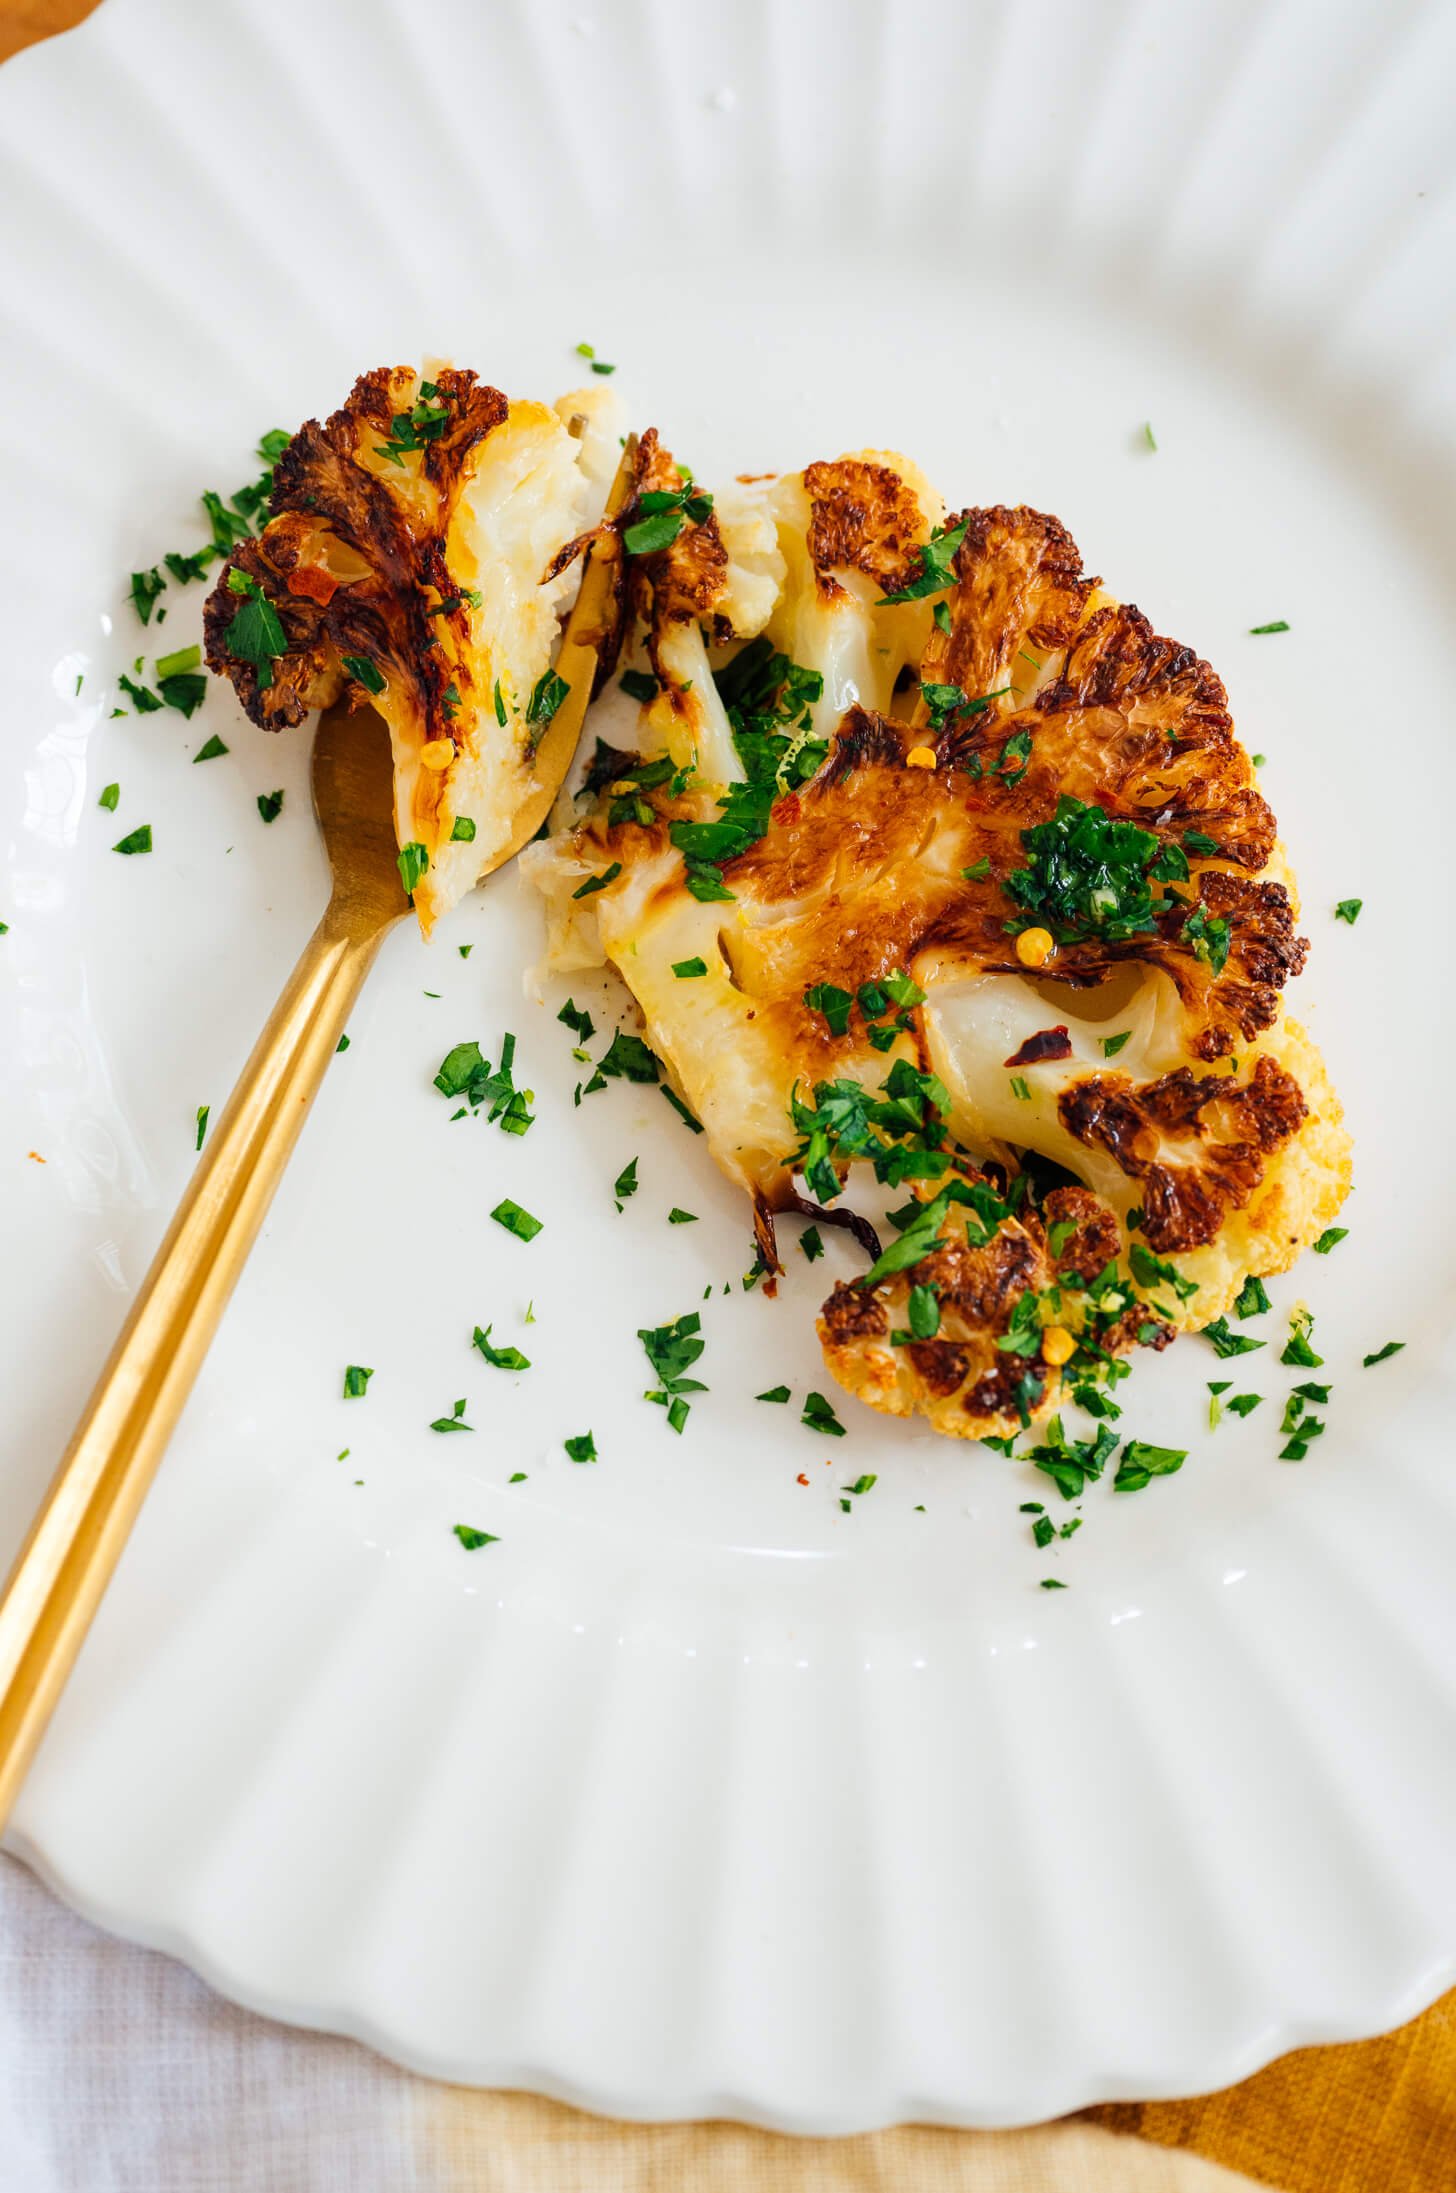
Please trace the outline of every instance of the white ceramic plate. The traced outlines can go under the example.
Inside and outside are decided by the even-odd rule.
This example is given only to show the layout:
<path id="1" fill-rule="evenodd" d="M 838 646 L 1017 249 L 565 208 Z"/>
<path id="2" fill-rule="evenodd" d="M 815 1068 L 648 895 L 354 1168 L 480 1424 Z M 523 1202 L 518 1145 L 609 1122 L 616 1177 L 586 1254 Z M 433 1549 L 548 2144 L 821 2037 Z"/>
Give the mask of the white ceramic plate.
<path id="1" fill-rule="evenodd" d="M 1026 500 L 1059 512 L 1110 584 L 1219 665 L 1292 847 L 1315 951 L 1295 1004 L 1325 1047 L 1358 1139 L 1350 1240 L 1279 1285 L 1268 1350 L 1233 1367 L 1271 1399 L 1246 1423 L 1204 1426 L 1212 1352 L 1191 1340 L 1137 1373 L 1129 1428 L 1193 1451 L 1181 1475 L 1128 1500 L 1101 1488 L 1075 1541 L 1038 1556 L 1017 1503 L 1048 1491 L 1029 1469 L 843 1408 L 849 1434 L 832 1448 L 754 1392 L 823 1385 L 809 1312 L 848 1253 L 796 1270 L 778 1306 L 742 1292 L 747 1214 L 655 1092 L 619 1085 L 576 1109 L 561 989 L 522 999 L 540 924 L 510 872 L 469 901 L 435 946 L 391 938 L 15 1819 L 12 1845 L 104 1924 L 177 1952 L 237 1999 L 455 2079 L 532 2086 L 624 2116 L 735 2115 L 800 2129 L 1035 2119 L 1094 2099 L 1215 2087 L 1295 2043 L 1367 2033 L 1414 2012 L 1455 1975 L 1456 1496 L 1450 1457 L 1450 689 L 1440 642 L 1453 572 L 1453 12 L 1419 5 L 659 5 L 110 0 L 91 24 L 0 75 L 0 329 L 7 521 L 0 536 L 0 1123 L 5 1541 L 17 1540 L 191 1164 L 196 1106 L 219 1104 L 321 903 L 325 872 L 306 807 L 306 741 L 264 737 L 217 691 L 199 716 L 111 717 L 118 670 L 197 631 L 200 588 L 144 636 L 123 597 L 127 572 L 197 538 L 195 494 L 245 479 L 259 430 L 330 408 L 359 367 L 440 350 L 527 394 L 571 386 L 580 338 L 616 363 L 629 407 L 710 478 L 872 444 L 906 447 L 956 501 Z M 451 1044 L 511 1028 L 540 1110 L 526 1141 L 450 1119 L 430 1077 Z M 1327 1434 L 1302 1468 L 1276 1462 L 1282 1316 L 1303 1295 L 1334 1385 Z M 682 1439 L 646 1403 L 637 1328 L 701 1307 L 708 1386 Z M 486 1370 L 469 1337 L 487 1319 L 534 1359 L 520 1377 Z M 485 1217 L 507 1192 L 547 1221 L 527 1248 Z M 642 1190 L 619 1217 L 609 1183 L 636 1154 Z M 339 1399 L 347 1362 L 376 1367 L 367 1401 Z M 465 1393 L 473 1438 L 426 1428 Z M 561 1439 L 591 1427 L 601 1463 L 572 1466 Z M 866 1471 L 879 1485 L 842 1514 L 838 1486 Z M 150 820 L 150 859 L 107 850 Z M 232 751 L 202 769 L 188 758 L 214 730 Z M 254 796 L 282 786 L 284 814 L 264 828 Z M 500 1537 L 467 1556 L 457 1520 Z M 610 1023 L 604 984 L 575 992 Z"/>

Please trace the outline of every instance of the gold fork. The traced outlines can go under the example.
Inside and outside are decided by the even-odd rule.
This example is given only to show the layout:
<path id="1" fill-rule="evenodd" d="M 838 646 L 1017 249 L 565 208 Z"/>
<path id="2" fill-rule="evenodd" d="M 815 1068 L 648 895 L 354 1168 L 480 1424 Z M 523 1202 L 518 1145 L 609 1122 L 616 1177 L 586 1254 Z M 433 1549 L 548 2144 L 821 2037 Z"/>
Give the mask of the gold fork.
<path id="1" fill-rule="evenodd" d="M 387 728 L 373 712 L 333 710 L 320 721 L 312 754 L 312 797 L 333 874 L 329 904 L 255 1046 L 150 1268 L 0 1598 L 0 1827 L 9 1814 L 335 1051 L 346 1020 L 388 930 L 410 911 L 396 863 L 391 760 Z M 608 528 L 592 544 L 556 665 L 569 690 L 543 735 L 535 760 L 536 787 L 491 870 L 513 858 L 543 823 L 573 758 L 615 602 L 618 537 Z M 617 516 L 631 488 L 635 438 L 629 436 L 606 509 Z"/>

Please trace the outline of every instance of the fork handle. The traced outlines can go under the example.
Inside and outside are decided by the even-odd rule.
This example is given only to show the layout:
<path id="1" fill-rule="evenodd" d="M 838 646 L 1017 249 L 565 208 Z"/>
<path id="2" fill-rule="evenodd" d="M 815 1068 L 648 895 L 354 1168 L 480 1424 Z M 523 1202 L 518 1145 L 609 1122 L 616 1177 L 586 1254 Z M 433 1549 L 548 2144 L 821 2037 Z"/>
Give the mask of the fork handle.
<path id="1" fill-rule="evenodd" d="M 356 998 L 390 923 L 361 922 L 358 907 L 333 898 L 278 1000 L 204 1152 L 86 1407 L 0 1599 L 0 1827 L 7 1819 L 267 1210 Z"/>

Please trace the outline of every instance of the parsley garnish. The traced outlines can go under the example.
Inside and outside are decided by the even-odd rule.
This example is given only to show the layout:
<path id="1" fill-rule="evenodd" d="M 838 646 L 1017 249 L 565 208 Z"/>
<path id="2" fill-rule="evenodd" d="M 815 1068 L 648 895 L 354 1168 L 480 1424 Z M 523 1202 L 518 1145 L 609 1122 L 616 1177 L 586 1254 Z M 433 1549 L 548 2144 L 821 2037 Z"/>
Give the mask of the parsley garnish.
<path id="1" fill-rule="evenodd" d="M 1010 1084 L 1013 1096 L 1020 1101 L 1029 1101 L 1031 1097 L 1030 1087 L 1024 1076 L 1016 1075 L 1011 1077 Z"/>
<path id="2" fill-rule="evenodd" d="M 143 824 L 135 829 L 115 844 L 112 850 L 123 855 L 149 854 L 153 849 L 152 830 L 150 824 Z"/>
<path id="3" fill-rule="evenodd" d="M 667 1083 L 661 1083 L 660 1093 L 677 1113 L 687 1127 L 695 1133 L 700 1134 L 704 1131 L 702 1125 Z"/>
<path id="4" fill-rule="evenodd" d="M 674 1205 L 670 1211 L 668 1217 L 668 1223 L 675 1225 L 698 1222 L 698 1214 L 694 1214 Z"/>
<path id="5" fill-rule="evenodd" d="M 1250 1274 L 1245 1280 L 1234 1305 L 1234 1315 L 1241 1320 L 1268 1312 L 1272 1305 L 1261 1278 Z"/>
<path id="6" fill-rule="evenodd" d="M 708 972 L 706 962 L 700 957 L 694 957 L 672 964 L 672 972 L 678 979 L 689 979 L 705 977 Z"/>
<path id="7" fill-rule="evenodd" d="M 223 637 L 229 655 L 253 665 L 259 690 L 269 690 L 273 681 L 272 662 L 286 652 L 287 644 L 284 630 L 274 606 L 264 595 L 256 580 L 235 568 L 228 573 L 229 591 L 244 596 L 243 605 L 231 620 Z"/>
<path id="8" fill-rule="evenodd" d="M 1227 1404 L 1228 1409 L 1241 1417 L 1245 1417 L 1261 1404 L 1263 1397 L 1257 1394 L 1247 1392 L 1232 1396 Z"/>
<path id="9" fill-rule="evenodd" d="M 968 881 L 986 880 L 990 875 L 990 860 L 988 855 L 983 855 L 977 861 L 961 870 L 962 879 Z"/>
<path id="10" fill-rule="evenodd" d="M 490 1342 L 491 1324 L 484 1328 L 476 1327 L 473 1334 L 473 1344 L 488 1364 L 498 1369 L 520 1371 L 531 1367 L 529 1359 L 518 1349 L 513 1346 L 502 1348 L 493 1347 Z"/>
<path id="11" fill-rule="evenodd" d="M 637 1192 L 639 1184 L 637 1177 L 637 1160 L 634 1156 L 622 1170 L 614 1183 L 613 1191 L 618 1212 L 622 1210 L 625 1201 Z"/>
<path id="12" fill-rule="evenodd" d="M 656 696 L 659 690 L 659 682 L 653 674 L 629 668 L 619 679 L 620 688 L 629 696 L 641 705 L 648 705 Z"/>
<path id="13" fill-rule="evenodd" d="M 1291 1316 L 1289 1337 L 1279 1359 L 1281 1363 L 1300 1367 L 1319 1368 L 1325 1360 L 1312 1349 L 1311 1337 L 1314 1321 L 1313 1315 L 1308 1309 L 1295 1311 Z"/>
<path id="14" fill-rule="evenodd" d="M 1131 1030 L 1101 1039 L 1104 1057 L 1109 1058 L 1116 1056 L 1131 1039 Z"/>
<path id="15" fill-rule="evenodd" d="M 256 802 L 259 814 L 266 825 L 276 820 L 284 804 L 284 791 L 280 788 L 271 793 L 259 795 Z"/>
<path id="16" fill-rule="evenodd" d="M 1370 1367 L 1383 1361 L 1403 1350 L 1406 1344 L 1401 1342 L 1391 1341 L 1383 1345 L 1379 1350 L 1363 1358 L 1363 1367 Z"/>
<path id="17" fill-rule="evenodd" d="M 547 670 L 538 680 L 533 690 L 527 712 L 527 724 L 539 734 L 544 731 L 569 695 L 570 689 L 567 683 L 553 671 Z"/>
<path id="18" fill-rule="evenodd" d="M 955 526 L 933 528 L 929 541 L 920 549 L 920 568 L 918 574 L 899 590 L 880 598 L 879 606 L 915 600 L 943 590 L 954 582 L 953 560 L 964 539 L 969 520 L 961 519 Z"/>
<path id="19" fill-rule="evenodd" d="M 1022 1458 L 1031 1460 L 1037 1468 L 1049 1476 L 1065 1500 L 1073 1500 L 1081 1496 L 1088 1482 L 1098 1480 L 1118 1443 L 1118 1434 L 1105 1425 L 1099 1427 L 1092 1439 L 1084 1441 L 1068 1439 L 1059 1413 L 1050 1418 L 1045 1427 L 1046 1441 L 1026 1450 Z M 1009 1452 L 1012 1443 L 1008 1440 L 1004 1451 Z"/>
<path id="20" fill-rule="evenodd" d="M 854 1001 L 850 993 L 830 983 L 818 983 L 805 989 L 804 1002 L 810 1011 L 822 1014 L 827 1024 L 831 1036 L 842 1037 L 848 1032 L 850 1010 Z"/>
<path id="21" fill-rule="evenodd" d="M 1232 1332 L 1226 1316 L 1213 1320 L 1202 1328 L 1202 1337 L 1209 1341 L 1218 1356 L 1225 1359 L 1258 1349 L 1266 1345 L 1264 1341 Z"/>
<path id="22" fill-rule="evenodd" d="M 1102 808 L 1065 795 L 1059 798 L 1054 818 L 1019 833 L 1029 862 L 1003 879 L 1006 892 L 1028 912 L 1005 926 L 1012 932 L 1034 925 L 1045 925 L 1059 942 L 1072 942 L 1095 936 L 1116 942 L 1156 930 L 1156 906 L 1149 886 L 1150 880 L 1183 880 L 1189 871 L 1181 850 L 1134 824 L 1110 820 Z"/>
<path id="23" fill-rule="evenodd" d="M 98 806 L 103 809 L 114 812 L 119 802 L 119 783 L 111 783 L 103 788 L 98 798 Z"/>
<path id="24" fill-rule="evenodd" d="M 476 825 L 474 819 L 464 816 L 457 816 L 452 824 L 451 842 L 472 842 L 476 836 Z"/>
<path id="25" fill-rule="evenodd" d="M 348 1365 L 345 1370 L 343 1384 L 343 1398 L 361 1398 L 365 1396 L 369 1380 L 375 1375 L 373 1369 L 355 1365 Z"/>
<path id="26" fill-rule="evenodd" d="M 864 1496 L 878 1482 L 876 1473 L 862 1473 L 853 1483 L 842 1486 L 840 1491 L 851 1496 Z"/>
<path id="27" fill-rule="evenodd" d="M 397 855 L 397 863 L 403 887 L 407 896 L 412 898 L 417 886 L 429 869 L 430 863 L 428 851 L 424 845 L 417 841 L 411 841 L 401 847 Z"/>
<path id="28" fill-rule="evenodd" d="M 1149 450 L 1156 453 L 1158 446 L 1151 423 L 1144 421 L 1144 437 Z"/>
<path id="29" fill-rule="evenodd" d="M 621 863 L 614 861 L 604 872 L 590 876 L 572 895 L 574 899 L 581 899 L 603 889 L 621 873 Z"/>
<path id="30" fill-rule="evenodd" d="M 466 1406 L 466 1399 L 462 1397 L 455 1402 L 450 1417 L 443 1416 L 432 1421 L 429 1428 L 438 1433 L 473 1432 L 475 1428 L 468 1425 L 464 1420 L 464 1413 Z"/>
<path id="31" fill-rule="evenodd" d="M 804 1256 L 811 1263 L 819 1259 L 824 1253 L 824 1245 L 818 1226 L 810 1226 L 804 1230 L 799 1239 L 799 1245 Z"/>
<path id="32" fill-rule="evenodd" d="M 1331 1227 L 1324 1230 L 1317 1240 L 1312 1244 L 1313 1252 L 1322 1255 L 1326 1255 L 1348 1236 L 1349 1229 L 1341 1227 Z"/>
<path id="33" fill-rule="evenodd" d="M 557 1016 L 559 1022 L 573 1030 L 582 1044 L 588 1043 L 596 1030 L 589 1012 L 576 1008 L 572 999 L 568 998 Z"/>
<path id="34" fill-rule="evenodd" d="M 1256 636 L 1286 632 L 1291 629 L 1289 623 L 1284 620 L 1277 620 L 1250 629 L 1251 636 Z"/>
<path id="35" fill-rule="evenodd" d="M 581 1464 L 596 1463 L 598 1456 L 592 1432 L 589 1430 L 583 1434 L 566 1438 L 563 1442 L 565 1452 L 574 1463 Z"/>
<path id="36" fill-rule="evenodd" d="M 194 764 L 226 755 L 231 749 L 215 734 L 211 734 L 193 757 Z"/>
<path id="37" fill-rule="evenodd" d="M 656 1083 L 659 1078 L 659 1062 L 642 1040 L 619 1029 L 599 1063 L 598 1073 L 611 1078 L 625 1078 L 637 1083 L 648 1084 Z"/>
<path id="38" fill-rule="evenodd" d="M 1363 906 L 1363 899 L 1356 898 L 1339 901 L 1335 908 L 1335 917 L 1353 926 L 1357 919 Z"/>
<path id="39" fill-rule="evenodd" d="M 772 1403 L 787 1403 L 790 1398 L 791 1389 L 786 1385 L 781 1385 L 758 1394 L 754 1397 L 757 1401 Z"/>
<path id="40" fill-rule="evenodd" d="M 167 584 L 154 566 L 151 570 L 131 573 L 129 595 L 134 609 L 141 623 L 145 626 L 150 622 L 153 608 Z"/>
<path id="41" fill-rule="evenodd" d="M 638 1329 L 638 1337 L 660 1384 L 643 1397 L 669 1409 L 670 1428 L 680 1433 L 688 1414 L 688 1404 L 680 1398 L 687 1393 L 707 1391 L 703 1382 L 685 1375 L 704 1352 L 705 1343 L 698 1336 L 702 1327 L 699 1315 L 693 1311 L 659 1328 Z"/>
<path id="42" fill-rule="evenodd" d="M 485 1107 L 489 1121 L 499 1123 L 503 1132 L 523 1136 L 535 1122 L 530 1107 L 533 1092 L 517 1089 L 513 1077 L 515 1038 L 509 1032 L 502 1037 L 500 1068 L 493 1071 L 475 1041 L 459 1044 L 448 1053 L 434 1077 L 434 1086 L 449 1099 L 463 1094 L 472 1112 Z"/>
<path id="43" fill-rule="evenodd" d="M 713 496 L 690 485 L 678 490 L 653 490 L 640 495 L 635 506 L 639 517 L 622 533 L 623 543 L 629 554 L 644 555 L 660 552 L 676 541 L 685 523 L 702 524 L 713 510 Z"/>
<path id="44" fill-rule="evenodd" d="M 491 1211 L 490 1217 L 523 1242 L 529 1242 L 542 1230 L 544 1222 L 540 1221 L 513 1200 L 506 1197 Z"/>
<path id="45" fill-rule="evenodd" d="M 386 680 L 377 666 L 370 658 L 354 655 L 344 655 L 341 659 L 344 670 L 371 694 L 376 696 L 385 690 Z"/>
<path id="46" fill-rule="evenodd" d="M 837 1437 L 845 1436 L 845 1428 L 836 1416 L 832 1406 L 824 1395 L 811 1391 L 806 1396 L 800 1422 L 816 1434 Z"/>
<path id="47" fill-rule="evenodd" d="M 1144 1488 L 1153 1477 L 1176 1473 L 1187 1458 L 1187 1450 L 1176 1450 L 1129 1438 L 1123 1447 L 1114 1479 L 1114 1490 L 1130 1491 Z"/>
<path id="48" fill-rule="evenodd" d="M 736 751 L 745 771 L 744 780 L 729 787 L 720 802 L 717 819 L 708 823 L 680 819 L 670 824 L 670 840 L 685 858 L 687 890 L 702 902 L 732 901 L 733 895 L 723 880 L 722 864 L 737 857 L 765 834 L 775 798 L 812 778 L 826 754 L 825 743 L 808 739 L 809 709 L 823 694 L 822 675 L 800 668 L 762 637 L 749 642 L 714 679 L 728 716 Z"/>
<path id="49" fill-rule="evenodd" d="M 453 1533 L 465 1550 L 478 1550 L 487 1544 L 499 1542 L 498 1534 L 494 1534 L 466 1525 L 457 1523 L 453 1527 Z"/>
<path id="50" fill-rule="evenodd" d="M 136 683 L 124 673 L 118 679 L 119 688 L 126 693 L 139 713 L 159 712 L 163 706 L 162 700 L 148 687 Z"/>

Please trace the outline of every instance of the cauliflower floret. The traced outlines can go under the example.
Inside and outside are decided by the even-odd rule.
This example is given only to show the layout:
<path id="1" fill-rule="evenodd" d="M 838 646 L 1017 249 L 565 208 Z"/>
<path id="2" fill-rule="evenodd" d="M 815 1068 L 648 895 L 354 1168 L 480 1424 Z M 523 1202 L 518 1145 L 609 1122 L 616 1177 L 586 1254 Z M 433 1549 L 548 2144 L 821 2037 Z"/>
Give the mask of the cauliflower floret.
<path id="1" fill-rule="evenodd" d="M 424 932 L 502 857 L 541 786 L 534 767 L 539 742 L 562 693 L 550 669 L 576 578 L 549 570 L 562 544 L 600 516 L 611 474 L 615 399 L 606 392 L 582 391 L 552 408 L 512 401 L 467 373 L 441 367 L 424 380 L 407 368 L 381 369 L 360 378 L 343 410 L 301 428 L 275 467 L 270 524 L 233 553 L 206 607 L 208 666 L 231 679 L 251 718 L 267 729 L 291 725 L 348 691 L 356 703 L 372 701 L 391 729 L 398 843 L 413 848 L 414 904 Z"/>

